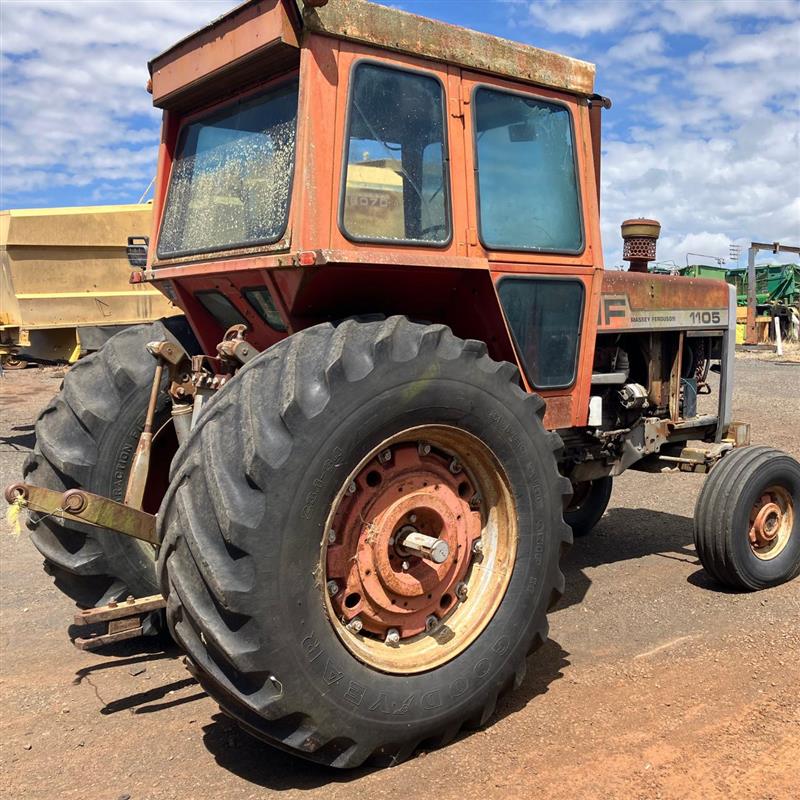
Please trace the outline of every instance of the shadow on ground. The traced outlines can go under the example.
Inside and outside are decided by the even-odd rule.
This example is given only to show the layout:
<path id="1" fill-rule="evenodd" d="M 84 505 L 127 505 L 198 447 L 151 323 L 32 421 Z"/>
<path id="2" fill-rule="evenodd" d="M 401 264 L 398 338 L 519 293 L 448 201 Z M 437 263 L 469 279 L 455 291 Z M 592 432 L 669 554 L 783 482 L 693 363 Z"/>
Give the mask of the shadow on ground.
<path id="1" fill-rule="evenodd" d="M 592 583 L 585 570 L 602 565 L 641 558 L 654 555 L 666 559 L 681 561 L 693 565 L 700 565 L 693 544 L 693 521 L 689 517 L 647 509 L 611 508 L 598 525 L 588 536 L 576 538 L 573 546 L 561 563 L 566 579 L 566 590 L 555 611 L 563 609 L 582 602 Z M 716 591 L 722 590 L 701 569 L 690 577 L 690 583 L 701 588 Z"/>
<path id="2" fill-rule="evenodd" d="M 25 424 L 27 425 L 16 426 L 9 429 L 16 435 L 6 436 L 0 436 L 0 452 L 4 450 L 26 452 L 32 450 L 35 442 L 34 424 Z"/>

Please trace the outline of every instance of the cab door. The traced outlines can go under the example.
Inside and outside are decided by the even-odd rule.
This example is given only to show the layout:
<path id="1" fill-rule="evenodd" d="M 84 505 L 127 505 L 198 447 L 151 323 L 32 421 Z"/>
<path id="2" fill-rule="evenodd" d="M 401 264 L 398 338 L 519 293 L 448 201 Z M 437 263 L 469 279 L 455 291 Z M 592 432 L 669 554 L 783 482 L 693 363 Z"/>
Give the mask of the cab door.
<path id="1" fill-rule="evenodd" d="M 465 234 L 467 255 L 487 259 L 527 386 L 549 400 L 546 424 L 552 428 L 586 425 L 602 266 L 597 205 L 587 107 L 583 98 L 464 71 L 461 76 L 459 98 L 464 121 L 468 226 Z"/>

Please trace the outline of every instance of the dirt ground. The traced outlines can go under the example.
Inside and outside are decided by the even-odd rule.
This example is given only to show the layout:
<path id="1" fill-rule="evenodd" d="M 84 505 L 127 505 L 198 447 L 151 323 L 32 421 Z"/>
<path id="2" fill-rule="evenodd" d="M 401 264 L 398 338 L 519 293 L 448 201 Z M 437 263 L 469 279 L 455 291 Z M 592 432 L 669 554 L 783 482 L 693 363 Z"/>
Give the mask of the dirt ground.
<path id="1" fill-rule="evenodd" d="M 390 770 L 341 773 L 319 768 L 258 744 L 224 718 L 184 670 L 179 653 L 139 643 L 105 654 L 81 653 L 70 645 L 66 631 L 74 609 L 40 569 L 40 558 L 26 537 L 10 536 L 6 525 L 0 538 L 2 593 L 0 659 L 0 795 L 4 798 L 70 798 L 106 800 L 293 798 L 500 798 L 797 798 L 800 774 L 800 581 L 754 595 L 727 593 L 712 584 L 700 567 L 692 543 L 692 510 L 703 478 L 690 475 L 652 476 L 630 472 L 617 480 L 611 508 L 591 537 L 578 541 L 566 559 L 567 594 L 551 618 L 551 640 L 530 659 L 525 683 L 503 701 L 487 728 Z M 778 445 L 800 458 L 800 364 L 747 357 L 737 360 L 736 418 L 752 421 L 753 442 Z M 58 369 L 6 373 L 0 384 L 0 484 L 16 479 L 31 442 L 34 416 L 59 385 Z"/>

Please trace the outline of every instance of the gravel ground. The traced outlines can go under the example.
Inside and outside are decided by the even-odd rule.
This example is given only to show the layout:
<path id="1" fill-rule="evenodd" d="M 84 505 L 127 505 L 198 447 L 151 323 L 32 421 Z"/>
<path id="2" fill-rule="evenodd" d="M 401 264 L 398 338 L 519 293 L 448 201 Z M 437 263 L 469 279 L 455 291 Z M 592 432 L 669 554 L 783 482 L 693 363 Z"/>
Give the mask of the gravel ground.
<path id="1" fill-rule="evenodd" d="M 632 472 L 617 479 L 610 509 L 590 538 L 578 541 L 566 559 L 567 594 L 551 618 L 551 640 L 531 658 L 525 683 L 503 701 L 488 727 L 388 771 L 330 772 L 258 744 L 224 718 L 184 670 L 177 652 L 140 641 L 106 654 L 81 653 L 71 646 L 65 633 L 74 609 L 40 569 L 40 558 L 25 536 L 0 535 L 0 656 L 0 795 L 4 798 L 74 798 L 82 800 L 154 800 L 164 798 L 368 798 L 434 797 L 438 800 L 543 796 L 549 798 L 796 798 L 800 782 L 800 581 L 757 594 L 730 594 L 713 585 L 699 566 L 691 540 L 693 506 L 703 478 L 690 475 L 654 476 Z M 747 356 L 737 360 L 736 418 L 752 422 L 753 442 L 779 446 L 800 458 L 800 365 Z M 16 480 L 31 442 L 34 416 L 58 387 L 59 369 L 7 373 L 0 384 L 0 483 Z"/>

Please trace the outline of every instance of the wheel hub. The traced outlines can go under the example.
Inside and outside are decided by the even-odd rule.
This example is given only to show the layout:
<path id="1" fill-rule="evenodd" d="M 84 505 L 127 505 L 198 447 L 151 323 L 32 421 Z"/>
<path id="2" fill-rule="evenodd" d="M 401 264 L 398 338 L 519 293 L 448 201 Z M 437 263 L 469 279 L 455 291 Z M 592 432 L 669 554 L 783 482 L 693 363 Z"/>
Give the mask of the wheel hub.
<path id="1" fill-rule="evenodd" d="M 439 619 L 459 602 L 459 590 L 473 559 L 473 545 L 481 537 L 481 516 L 475 502 L 476 488 L 451 456 L 424 443 L 402 442 L 382 451 L 363 466 L 350 485 L 332 519 L 332 529 L 326 555 L 327 578 L 336 582 L 338 591 L 330 598 L 335 614 L 346 626 L 359 619 L 362 633 L 366 632 L 391 644 L 434 630 Z"/>
<path id="2" fill-rule="evenodd" d="M 774 486 L 767 489 L 754 504 L 751 510 L 749 536 L 751 546 L 756 556 L 765 560 L 776 557 L 786 546 L 794 526 L 794 509 L 791 497 L 783 487 Z"/>

